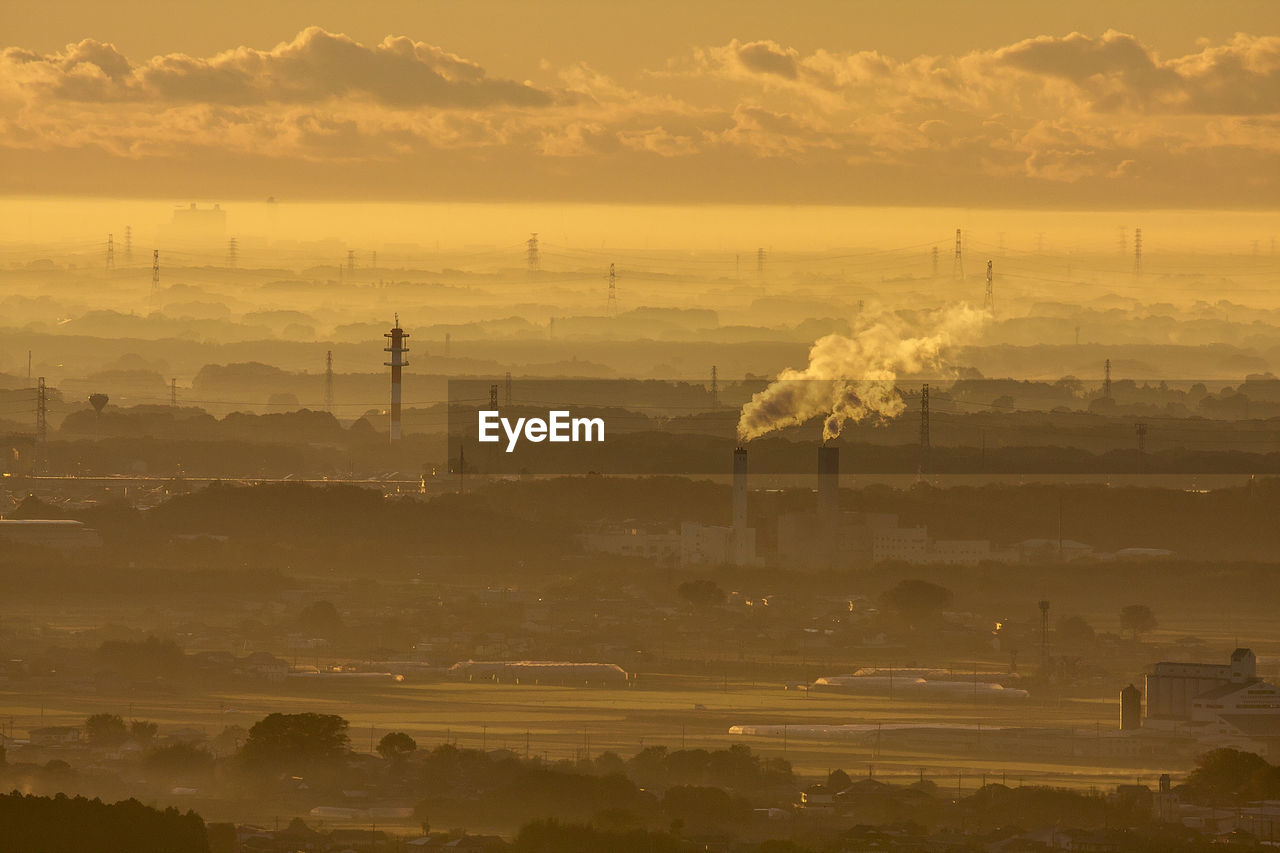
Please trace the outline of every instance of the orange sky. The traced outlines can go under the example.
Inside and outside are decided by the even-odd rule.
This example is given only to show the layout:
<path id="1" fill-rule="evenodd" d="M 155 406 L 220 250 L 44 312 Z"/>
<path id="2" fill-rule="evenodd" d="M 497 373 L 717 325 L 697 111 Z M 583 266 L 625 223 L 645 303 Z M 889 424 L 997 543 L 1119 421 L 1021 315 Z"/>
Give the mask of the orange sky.
<path id="1" fill-rule="evenodd" d="M 1272 2 L 958 2 L 650 3 L 548 2 L 258 3 L 10 2 L 0 53 L 0 193 L 230 198 L 405 200 L 820 203 L 1072 208 L 1233 207 L 1275 209 L 1280 193 L 1280 4 Z"/>

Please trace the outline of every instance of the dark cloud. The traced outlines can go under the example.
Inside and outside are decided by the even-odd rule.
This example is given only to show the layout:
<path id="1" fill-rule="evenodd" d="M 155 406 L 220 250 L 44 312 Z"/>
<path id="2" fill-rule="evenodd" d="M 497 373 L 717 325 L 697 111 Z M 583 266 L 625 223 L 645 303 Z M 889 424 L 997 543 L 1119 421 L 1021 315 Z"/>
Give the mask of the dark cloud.
<path id="1" fill-rule="evenodd" d="M 1046 36 L 1025 40 L 996 52 L 996 60 L 1020 71 L 1069 81 L 1088 95 L 1093 107 L 1101 111 L 1128 109 L 1156 112 L 1179 112 L 1203 114 L 1266 114 L 1280 111 L 1280 38 L 1237 35 L 1229 44 L 1205 48 L 1200 52 L 1164 62 L 1153 51 L 1132 35 L 1109 30 L 1097 39 L 1076 32 L 1061 38 Z"/>
<path id="2" fill-rule="evenodd" d="M 755 73 L 770 74 L 794 80 L 798 77 L 797 55 L 794 50 L 785 50 L 774 42 L 759 41 L 738 45 L 736 53 L 738 59 L 745 68 Z"/>
<path id="3" fill-rule="evenodd" d="M 552 94 L 525 83 L 489 77 L 481 66 L 428 44 L 401 37 L 389 37 L 369 48 L 346 36 L 314 27 L 269 50 L 241 47 L 207 58 L 176 54 L 155 57 L 135 67 L 112 46 L 89 40 L 68 46 L 62 53 L 44 56 L 12 50 L 2 55 L 7 66 L 21 71 L 19 80 L 44 95 L 79 101 L 119 100 L 124 99 L 233 104 L 282 103 L 311 103 L 337 98 L 367 98 L 380 104 L 397 107 L 479 108 L 500 105 L 536 107 L 552 104 Z"/>

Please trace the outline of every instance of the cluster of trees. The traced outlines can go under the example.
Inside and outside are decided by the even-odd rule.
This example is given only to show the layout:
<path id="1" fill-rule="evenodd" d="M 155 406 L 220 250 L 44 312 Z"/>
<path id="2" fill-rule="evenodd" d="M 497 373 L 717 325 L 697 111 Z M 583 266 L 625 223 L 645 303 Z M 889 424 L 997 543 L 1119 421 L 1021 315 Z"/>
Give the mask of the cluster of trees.
<path id="1" fill-rule="evenodd" d="M 1253 801 L 1280 799 L 1280 766 L 1274 765 L 1257 754 L 1229 748 L 1219 748 L 1206 753 L 1198 758 L 1196 767 L 1178 791 L 1188 801 L 1217 806 L 1234 806 Z"/>
<path id="2" fill-rule="evenodd" d="M 172 808 L 161 811 L 146 806 L 133 799 L 111 804 L 79 797 L 39 797 L 14 793 L 0 796 L 0 852 L 5 853 L 26 853 L 30 851 L 76 851 L 80 853 L 117 853 L 128 850 L 137 853 L 208 853 L 209 847 L 204 821 L 194 812 L 183 814 Z"/>

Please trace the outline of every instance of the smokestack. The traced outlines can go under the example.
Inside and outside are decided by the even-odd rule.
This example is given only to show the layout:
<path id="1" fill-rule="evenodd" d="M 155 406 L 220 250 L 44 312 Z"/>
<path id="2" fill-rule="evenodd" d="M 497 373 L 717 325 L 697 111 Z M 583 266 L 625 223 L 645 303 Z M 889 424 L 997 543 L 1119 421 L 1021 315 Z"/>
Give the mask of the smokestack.
<path id="1" fill-rule="evenodd" d="M 383 350 L 391 354 L 391 361 L 383 363 L 391 368 L 390 441 L 394 443 L 401 439 L 401 390 L 402 368 L 408 364 L 403 355 L 409 351 L 403 341 L 410 336 L 400 328 L 398 314 L 395 314 L 395 325 L 390 332 L 383 335 L 390 340 L 390 345 Z"/>
<path id="2" fill-rule="evenodd" d="M 834 516 L 838 510 L 839 447 L 823 444 L 818 447 L 818 470 L 817 507 L 820 515 L 828 517 Z"/>
<path id="3" fill-rule="evenodd" d="M 748 460 L 746 448 L 740 446 L 733 451 L 733 477 L 732 522 L 735 564 L 741 565 L 746 562 L 747 522 L 747 470 Z"/>

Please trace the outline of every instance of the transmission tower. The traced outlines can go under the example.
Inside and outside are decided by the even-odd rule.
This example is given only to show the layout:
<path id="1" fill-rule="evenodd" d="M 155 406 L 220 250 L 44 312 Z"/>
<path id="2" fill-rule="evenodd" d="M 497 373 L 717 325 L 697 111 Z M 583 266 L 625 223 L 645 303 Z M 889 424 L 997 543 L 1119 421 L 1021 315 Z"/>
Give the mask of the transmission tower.
<path id="1" fill-rule="evenodd" d="M 995 311 L 995 304 L 993 282 L 993 262 L 988 260 L 986 269 L 984 305 L 984 310 L 994 317 Z"/>
<path id="2" fill-rule="evenodd" d="M 766 250 L 762 247 L 757 249 L 756 257 L 757 265 L 757 276 L 763 276 L 765 269 L 765 263 L 767 255 Z"/>
<path id="3" fill-rule="evenodd" d="M 238 238 L 233 236 L 228 240 L 227 253 L 227 266 L 232 269 L 236 269 L 238 265 Z"/>
<path id="4" fill-rule="evenodd" d="M 370 264 L 371 268 L 375 270 L 378 269 L 377 251 L 375 250 L 371 252 L 370 260 Z"/>
<path id="5" fill-rule="evenodd" d="M 607 313 L 610 317 L 617 317 L 616 286 L 616 276 L 614 263 L 609 264 L 608 278 Z"/>
<path id="6" fill-rule="evenodd" d="M 106 269 L 109 274 L 115 270 L 115 255 L 113 234 L 108 234 L 106 257 Z"/>
<path id="7" fill-rule="evenodd" d="M 920 407 L 920 428 L 918 473 L 923 476 L 928 476 L 930 467 L 930 450 L 931 452 L 929 401 L 929 386 L 926 382 L 921 388 Z"/>
<path id="8" fill-rule="evenodd" d="M 719 403 L 718 374 L 717 366 L 713 365 L 711 371 L 711 388 L 712 408 L 719 408 Z"/>
<path id="9" fill-rule="evenodd" d="M 526 247 L 526 258 L 529 271 L 533 272 L 540 269 L 540 252 L 538 234 L 534 231 L 525 243 Z"/>
<path id="10" fill-rule="evenodd" d="M 355 254 L 354 250 L 348 250 L 346 268 L 349 276 L 354 273 L 355 265 Z"/>
<path id="11" fill-rule="evenodd" d="M 1146 452 L 1147 425 L 1143 422 L 1136 423 L 1137 446 L 1140 453 Z"/>
<path id="12" fill-rule="evenodd" d="M 1110 358 L 1105 360 L 1104 367 L 1103 397 L 1108 400 L 1112 399 L 1111 364 Z"/>
<path id="13" fill-rule="evenodd" d="M 47 432 L 47 391 L 45 377 L 41 376 L 37 381 L 36 418 L 36 450 L 34 464 L 35 474 L 44 474 L 45 463 Z"/>
<path id="14" fill-rule="evenodd" d="M 154 309 L 158 293 L 160 270 L 159 253 L 159 249 L 153 249 L 153 256 L 151 298 L 151 305 Z"/>
<path id="15" fill-rule="evenodd" d="M 953 279 L 960 280 L 964 278 L 962 260 L 962 234 L 961 229 L 957 228 L 955 232 L 955 239 L 953 265 Z"/>
<path id="16" fill-rule="evenodd" d="M 332 351 L 326 351 L 323 395 L 324 399 L 323 404 L 326 412 L 332 413 L 334 406 L 334 382 L 332 356 Z"/>
<path id="17" fill-rule="evenodd" d="M 938 275 L 939 265 L 939 251 L 937 246 L 932 247 L 932 277 L 936 279 Z"/>
<path id="18" fill-rule="evenodd" d="M 1134 275 L 1141 276 L 1143 272 L 1143 237 L 1141 228 L 1136 228 L 1134 235 Z"/>
<path id="19" fill-rule="evenodd" d="M 505 373 L 504 388 L 504 406 L 509 407 L 512 405 L 512 376 L 510 372 Z"/>
<path id="20" fill-rule="evenodd" d="M 177 407 L 177 395 L 176 378 L 171 378 L 170 387 L 170 405 L 173 409 Z"/>
<path id="21" fill-rule="evenodd" d="M 127 225 L 124 234 L 124 255 L 126 264 L 131 263 L 132 259 L 132 227 Z"/>
<path id="22" fill-rule="evenodd" d="M 489 406 L 490 410 L 498 410 L 499 385 L 496 383 L 490 385 L 489 394 Z"/>

